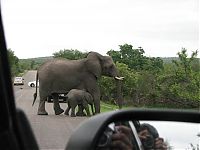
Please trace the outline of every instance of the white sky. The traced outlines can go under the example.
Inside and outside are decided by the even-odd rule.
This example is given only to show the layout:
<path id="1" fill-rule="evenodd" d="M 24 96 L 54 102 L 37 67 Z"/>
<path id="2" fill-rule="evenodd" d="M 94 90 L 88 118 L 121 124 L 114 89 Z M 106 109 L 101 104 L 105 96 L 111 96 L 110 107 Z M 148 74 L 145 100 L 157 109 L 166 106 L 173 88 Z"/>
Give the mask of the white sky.
<path id="1" fill-rule="evenodd" d="M 200 137 L 197 136 L 198 133 L 200 133 L 200 125 L 196 123 L 190 123 L 178 122 L 160 121 L 142 121 L 139 123 L 148 123 L 152 125 L 156 128 L 158 132 L 160 137 L 164 138 L 164 140 L 169 142 L 171 147 L 172 145 L 173 147 L 173 149 L 176 150 L 185 150 L 189 149 L 191 150 L 190 143 L 191 143 L 196 147 L 199 143 Z"/>
<path id="2" fill-rule="evenodd" d="M 104 55 L 109 49 L 120 50 L 118 45 L 131 44 L 135 48 L 142 46 L 147 56 L 162 57 L 175 57 L 178 51 L 180 51 L 182 47 L 187 48 L 189 52 L 197 50 L 199 45 L 199 5 L 198 0 L 16 0 L 3 0 L 1 1 L 4 26 L 7 42 L 7 47 L 12 49 L 17 57 L 22 58 L 28 58 L 48 56 L 52 55 L 53 53 L 62 49 L 77 49 L 81 51 L 96 51 Z"/>

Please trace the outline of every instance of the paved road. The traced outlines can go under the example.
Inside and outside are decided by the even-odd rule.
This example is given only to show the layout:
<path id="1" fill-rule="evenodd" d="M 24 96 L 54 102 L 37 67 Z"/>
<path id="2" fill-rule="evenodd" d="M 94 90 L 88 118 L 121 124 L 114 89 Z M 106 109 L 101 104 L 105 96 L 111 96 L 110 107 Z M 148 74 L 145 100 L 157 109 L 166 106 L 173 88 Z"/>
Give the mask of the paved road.
<path id="1" fill-rule="evenodd" d="M 34 106 L 32 108 L 33 95 L 35 91 L 35 88 L 32 88 L 27 85 L 28 82 L 31 81 L 35 80 L 36 71 L 28 71 L 24 76 L 25 81 L 24 79 L 25 84 L 22 86 L 14 86 L 16 104 L 18 108 L 21 108 L 26 114 L 29 120 L 35 135 L 37 141 L 39 145 L 40 149 L 47 150 L 59 150 L 64 149 L 69 138 L 72 133 L 80 123 L 86 119 L 88 118 L 86 117 L 75 117 L 75 118 L 63 115 L 55 116 L 53 110 L 52 103 L 46 103 L 46 109 L 50 115 L 46 116 L 42 116 L 36 115 L 37 113 L 38 104 L 39 100 L 39 97 L 37 97 L 36 101 Z M 66 103 L 61 103 L 61 107 L 66 110 Z"/>

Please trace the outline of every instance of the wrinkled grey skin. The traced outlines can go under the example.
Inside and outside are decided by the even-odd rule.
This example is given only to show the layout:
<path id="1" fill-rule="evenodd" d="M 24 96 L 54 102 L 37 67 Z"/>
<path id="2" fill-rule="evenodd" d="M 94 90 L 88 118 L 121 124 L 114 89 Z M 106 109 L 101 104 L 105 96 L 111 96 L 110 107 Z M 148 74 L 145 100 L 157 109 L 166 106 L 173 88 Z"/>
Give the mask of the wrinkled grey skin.
<path id="1" fill-rule="evenodd" d="M 70 91 L 72 89 L 83 89 L 91 94 L 93 98 L 95 109 L 95 113 L 100 113 L 100 91 L 97 83 L 97 79 L 101 77 L 102 75 L 112 77 L 119 81 L 120 78 L 118 72 L 115 66 L 111 57 L 107 56 L 103 56 L 98 53 L 94 52 L 89 52 L 86 58 L 77 60 L 55 59 L 49 61 L 45 63 L 38 69 L 36 77 L 36 81 L 39 79 L 40 84 L 39 89 L 40 98 L 38 110 L 37 115 L 48 115 L 45 109 L 45 101 L 48 95 L 52 94 L 53 98 L 55 115 L 58 115 L 65 111 L 60 107 L 58 99 L 58 93 L 66 93 L 66 91 Z M 35 91 L 34 96 L 33 105 L 37 96 L 37 83 L 36 85 L 36 93 Z"/>
<path id="2" fill-rule="evenodd" d="M 91 107 L 93 115 L 94 114 L 93 107 L 93 98 L 91 94 L 83 90 L 73 89 L 71 90 L 70 90 L 66 97 L 67 97 L 68 106 L 65 112 L 65 115 L 69 115 L 69 111 L 71 108 L 71 117 L 76 117 L 75 112 L 75 110 L 76 106 L 80 105 L 86 110 L 87 116 L 90 116 L 90 112 L 89 110 L 88 103 Z"/>

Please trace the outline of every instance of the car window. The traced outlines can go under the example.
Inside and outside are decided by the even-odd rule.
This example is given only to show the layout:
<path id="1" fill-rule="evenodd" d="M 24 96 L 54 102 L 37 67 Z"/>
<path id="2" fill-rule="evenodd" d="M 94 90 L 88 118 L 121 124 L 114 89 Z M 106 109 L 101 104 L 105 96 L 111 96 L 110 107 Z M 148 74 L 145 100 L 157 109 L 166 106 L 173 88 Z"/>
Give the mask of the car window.
<path id="1" fill-rule="evenodd" d="M 34 1 L 28 1 L 23 0 L 15 1 L 11 1 L 1 0 L 1 7 L 11 73 L 16 106 L 24 111 L 28 118 L 32 127 L 38 143 L 41 149 L 63 149 L 74 130 L 85 120 L 94 114 L 121 109 L 134 108 L 186 109 L 193 110 L 199 110 L 200 66 L 199 60 L 200 56 L 198 48 L 199 34 L 198 21 L 199 23 L 199 13 L 198 0 L 172 0 L 168 1 L 162 0 L 142 0 L 138 1 L 134 0 L 96 1 L 89 0 L 59 1 L 52 0 Z M 74 95 L 81 95 L 86 93 L 88 107 L 81 107 L 77 106 L 75 110 L 69 110 L 69 104 L 67 100 Z M 89 101 L 90 99 L 93 106 L 93 112 Z M 80 103 L 84 106 L 83 102 L 79 100 L 76 104 Z M 70 91 L 75 88 L 78 91 Z"/>

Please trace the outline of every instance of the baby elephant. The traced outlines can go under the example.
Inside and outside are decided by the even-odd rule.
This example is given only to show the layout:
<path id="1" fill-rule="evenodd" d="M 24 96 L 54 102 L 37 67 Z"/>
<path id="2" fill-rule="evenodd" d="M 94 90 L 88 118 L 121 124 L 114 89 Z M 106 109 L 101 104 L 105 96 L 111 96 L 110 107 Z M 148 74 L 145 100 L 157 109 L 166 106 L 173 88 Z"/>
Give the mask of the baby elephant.
<path id="1" fill-rule="evenodd" d="M 90 112 L 89 109 L 88 104 L 90 104 L 92 111 L 93 115 L 94 114 L 93 107 L 93 98 L 91 94 L 83 90 L 73 89 L 71 90 L 70 90 L 66 97 L 67 98 L 68 106 L 65 112 L 65 115 L 69 115 L 69 111 L 71 108 L 71 117 L 76 117 L 75 113 L 75 109 L 78 104 L 79 108 L 82 108 L 82 112 L 84 108 L 85 109 L 88 116 L 90 116 Z"/>

